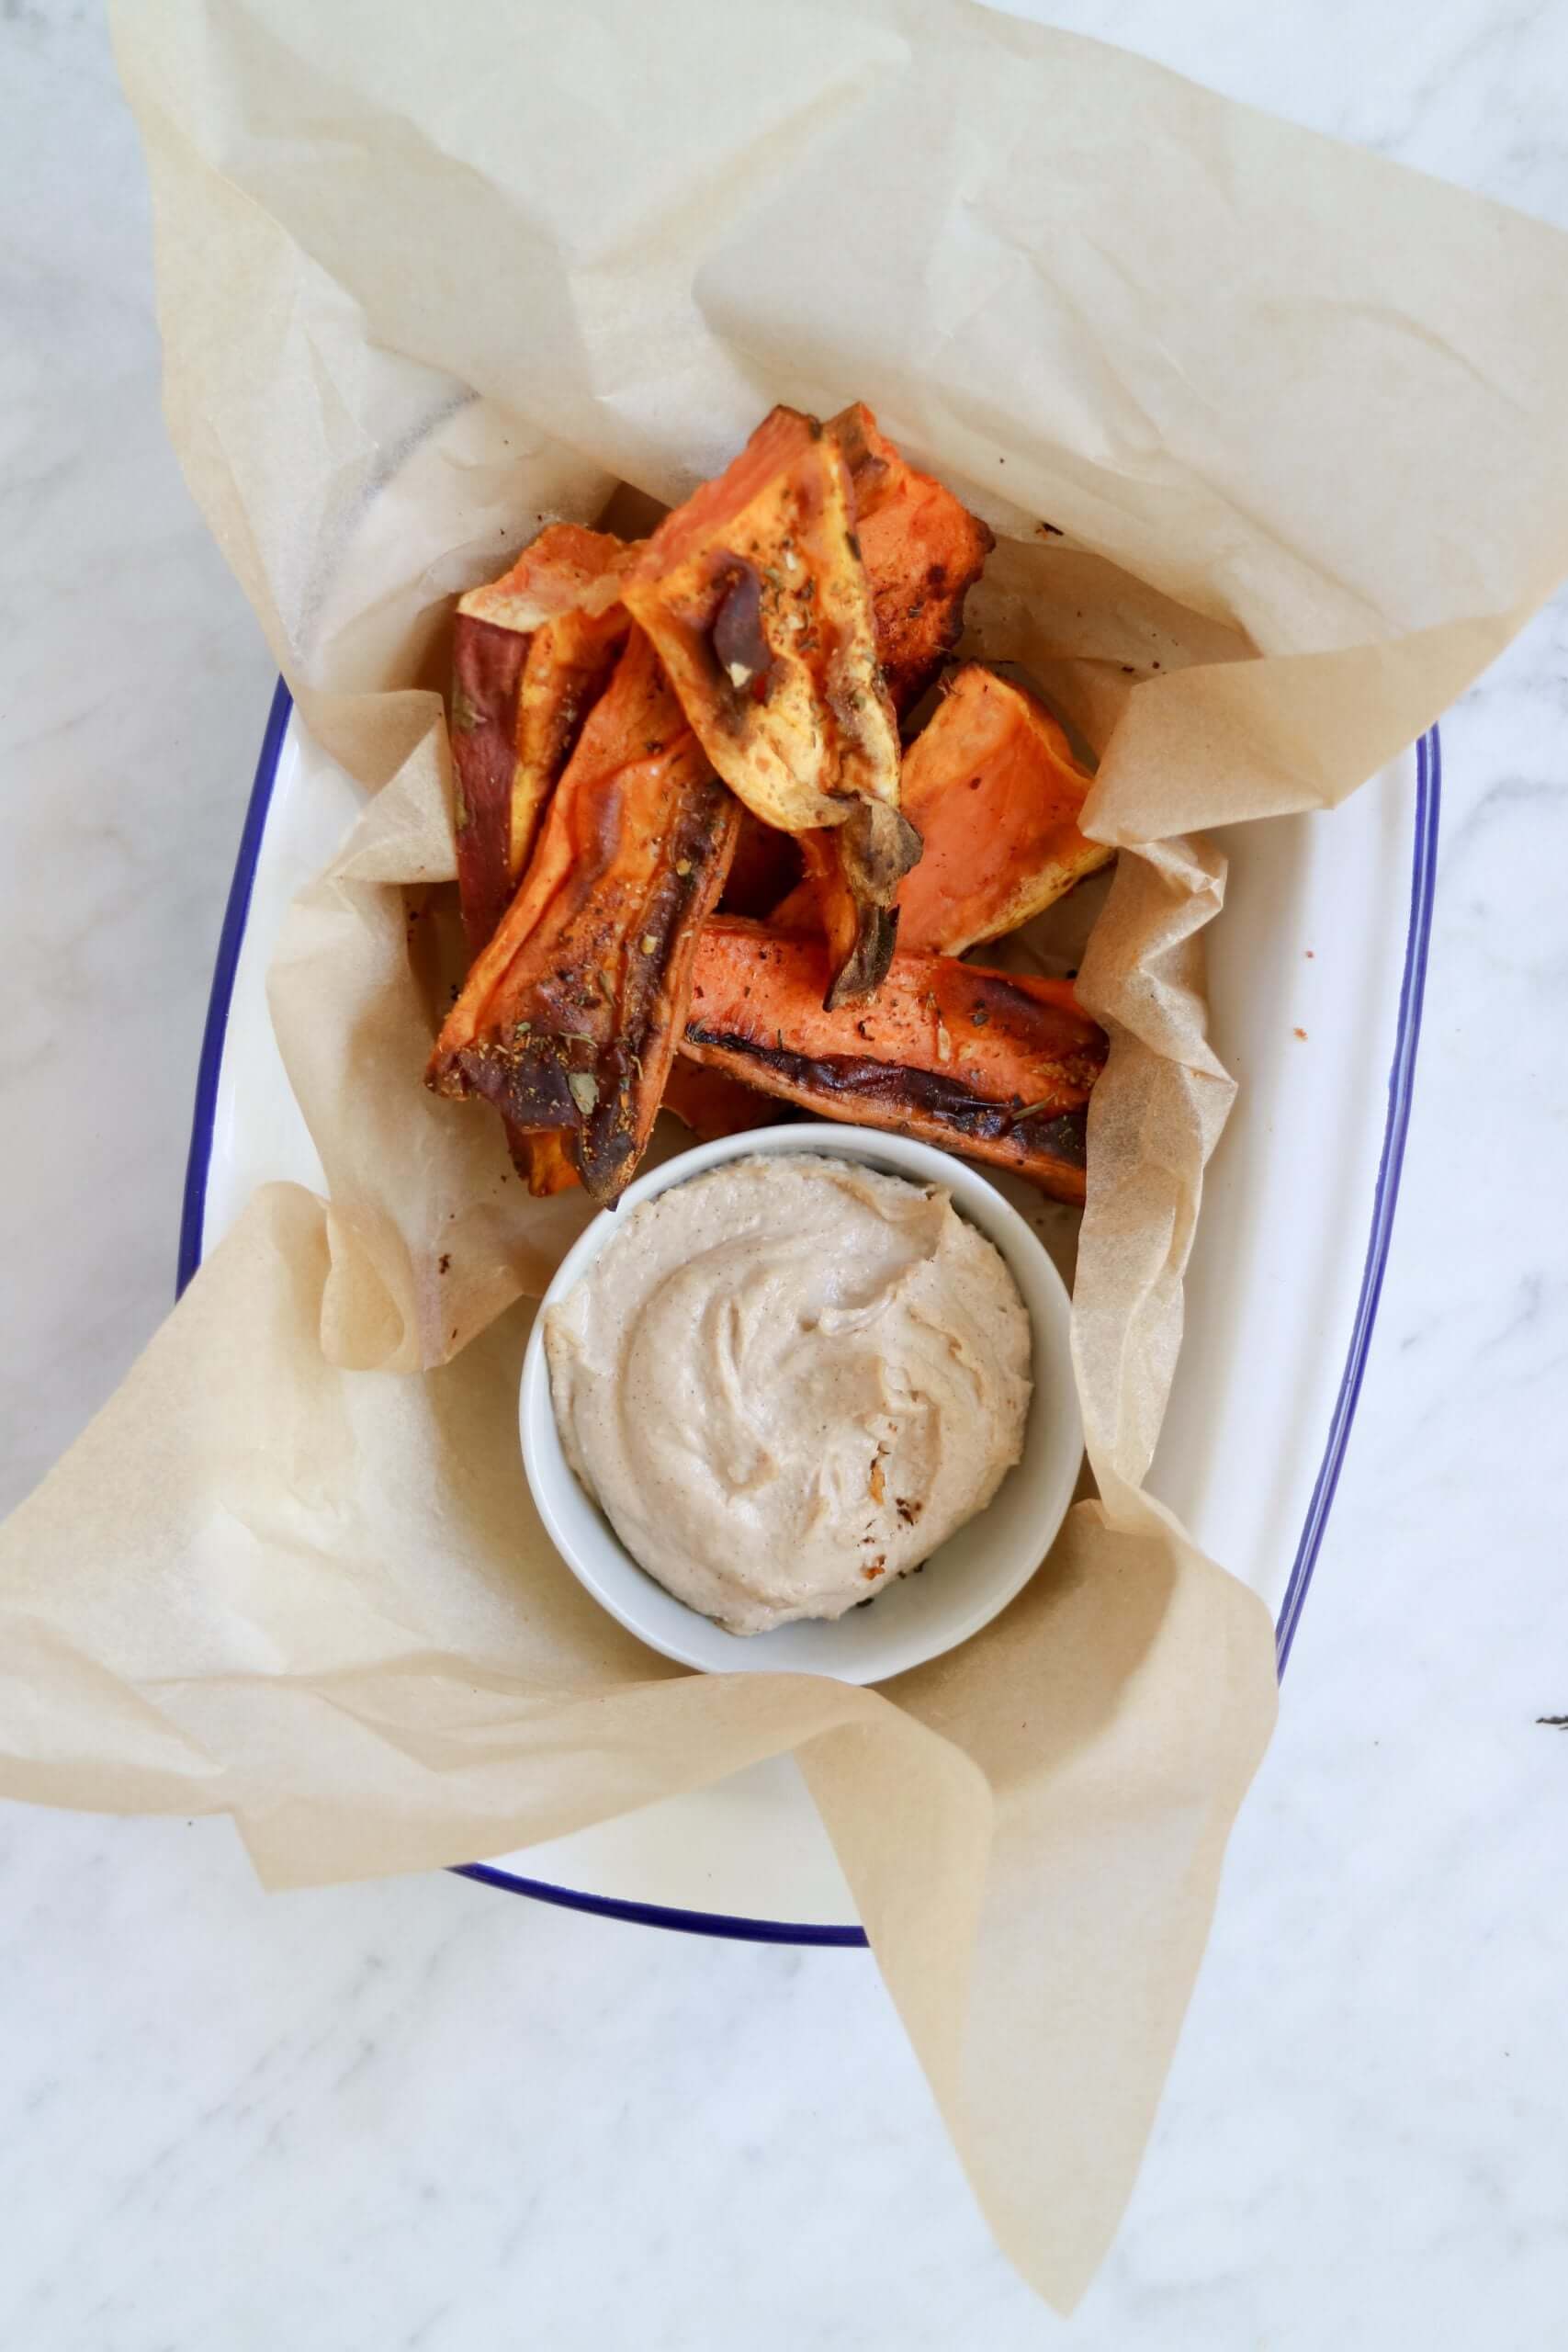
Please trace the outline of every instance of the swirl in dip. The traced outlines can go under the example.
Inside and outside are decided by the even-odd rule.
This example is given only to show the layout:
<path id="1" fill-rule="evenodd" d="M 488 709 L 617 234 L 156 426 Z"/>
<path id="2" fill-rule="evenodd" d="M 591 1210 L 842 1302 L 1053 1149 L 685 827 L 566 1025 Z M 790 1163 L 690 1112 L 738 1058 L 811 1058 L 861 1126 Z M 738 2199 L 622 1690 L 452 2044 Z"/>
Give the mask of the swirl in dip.
<path id="1" fill-rule="evenodd" d="M 995 1246 L 955 1214 L 949 1195 L 844 1159 L 795 1154 L 728 1162 L 641 1204 L 546 1321 L 546 1343 L 555 1411 L 570 1465 L 635 1558 L 678 1599 L 736 1634 L 751 1634 L 803 1618 L 835 1618 L 920 1563 L 988 1501 L 1021 1452 L 1032 1389 L 1030 1321 L 1010 1271 Z"/>

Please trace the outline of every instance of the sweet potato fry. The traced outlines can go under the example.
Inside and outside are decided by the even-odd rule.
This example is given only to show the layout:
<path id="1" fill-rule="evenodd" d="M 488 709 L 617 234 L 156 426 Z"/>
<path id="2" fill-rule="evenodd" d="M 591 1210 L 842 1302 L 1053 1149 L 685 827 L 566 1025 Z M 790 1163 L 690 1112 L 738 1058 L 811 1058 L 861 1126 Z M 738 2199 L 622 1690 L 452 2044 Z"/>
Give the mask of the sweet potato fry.
<path id="1" fill-rule="evenodd" d="M 874 1000 L 833 1012 L 821 1001 L 828 958 L 823 942 L 721 916 L 707 923 L 698 950 L 682 1052 L 690 1058 L 818 1114 L 920 1136 L 966 1156 L 1012 1169 L 1060 1199 L 1083 1201 L 1086 1105 L 1108 1052 L 1104 1034 L 1084 1014 L 1067 983 L 994 972 L 942 956 L 899 952 Z"/>
<path id="2" fill-rule="evenodd" d="M 470 952 L 476 955 L 491 937 L 526 862 L 542 809 L 596 695 L 607 682 L 626 623 L 616 607 L 592 622 L 575 608 L 590 583 L 610 572 L 627 552 L 619 540 L 573 525 L 552 525 L 541 532 L 502 578 L 461 598 L 455 625 L 450 711 L 460 897 Z"/>
<path id="3" fill-rule="evenodd" d="M 607 684 L 630 623 L 618 605 L 592 619 L 575 607 L 593 582 L 611 576 L 628 553 L 619 539 L 575 526 L 555 524 L 543 529 L 502 578 L 463 597 L 455 624 L 451 711 L 460 900 L 471 956 L 491 938 L 528 860 L 545 807 L 593 702 Z M 559 1191 L 577 1179 L 558 1146 L 529 1138 L 509 1124 L 507 1133 L 512 1158 L 536 1196 Z"/>
<path id="4" fill-rule="evenodd" d="M 838 445 L 851 470 L 858 539 L 872 594 L 877 655 L 895 711 L 908 710 L 931 682 L 962 629 L 964 601 L 994 542 L 992 534 L 941 482 L 908 465 L 862 402 L 836 415 L 823 430 Z M 819 923 L 829 943 L 833 1005 L 873 991 L 894 947 L 894 927 L 887 911 L 888 876 L 876 871 L 866 880 L 855 875 L 855 838 L 822 831 L 802 840 L 807 877 L 820 882 L 815 918 L 808 898 L 792 904 L 789 920 Z M 921 820 L 906 804 L 903 814 L 919 833 Z M 760 901 L 736 909 L 751 914 L 767 911 Z M 906 899 L 908 887 L 893 877 L 893 887 Z"/>
<path id="5" fill-rule="evenodd" d="M 1093 777 L 1076 762 L 1061 726 L 1032 695 L 976 663 L 958 669 L 929 724 L 906 750 L 903 765 L 903 806 L 925 844 L 921 861 L 898 887 L 899 947 L 956 955 L 1021 926 L 1112 858 L 1113 851 L 1083 836 L 1077 822 Z M 831 856 L 830 838 L 814 835 L 802 844 L 807 876 L 772 918 L 784 930 L 821 929 L 832 943 L 853 918 Z"/>
<path id="6" fill-rule="evenodd" d="M 931 721 L 905 753 L 904 786 L 925 839 L 926 854 L 900 893 L 900 928 L 909 945 L 955 954 L 1021 927 L 1113 857 L 1113 849 L 1085 838 L 1077 823 L 1093 778 L 1075 759 L 1061 725 L 1032 695 L 978 664 L 958 670 Z"/>
<path id="7" fill-rule="evenodd" d="M 581 1178 L 559 1130 L 524 1131 L 503 1121 L 515 1164 L 526 1179 L 532 1197 L 547 1198 L 580 1186 Z"/>
<path id="8" fill-rule="evenodd" d="M 631 1177 L 657 1114 L 671 1057 L 683 1023 L 700 924 L 716 901 L 734 847 L 738 812 L 683 718 L 648 637 L 634 628 L 610 686 L 593 709 L 555 793 L 529 869 L 495 936 L 479 957 L 438 1038 L 426 1078 L 437 1092 L 483 1096 L 520 1128 L 560 1130 L 570 1156 L 595 1200 L 613 1202 Z"/>
<path id="9" fill-rule="evenodd" d="M 855 533 L 850 471 L 835 439 L 813 418 L 775 407 L 723 475 L 703 486 L 656 529 L 621 584 L 626 606 L 655 641 L 686 716 L 719 775 L 762 821 L 791 834 L 819 827 L 841 830 L 839 857 L 859 920 L 855 951 L 834 979 L 840 996 L 874 988 L 892 946 L 887 911 L 897 882 L 919 854 L 919 839 L 898 813 L 898 747 L 896 723 L 878 660 L 870 588 Z"/>
<path id="10" fill-rule="evenodd" d="M 878 653 L 895 711 L 906 712 L 933 681 L 962 631 L 965 596 L 983 569 L 995 537 L 942 483 L 913 468 L 881 433 L 872 411 L 858 401 L 830 419 L 825 430 L 837 441 L 851 469 L 859 540 L 873 594 Z"/>

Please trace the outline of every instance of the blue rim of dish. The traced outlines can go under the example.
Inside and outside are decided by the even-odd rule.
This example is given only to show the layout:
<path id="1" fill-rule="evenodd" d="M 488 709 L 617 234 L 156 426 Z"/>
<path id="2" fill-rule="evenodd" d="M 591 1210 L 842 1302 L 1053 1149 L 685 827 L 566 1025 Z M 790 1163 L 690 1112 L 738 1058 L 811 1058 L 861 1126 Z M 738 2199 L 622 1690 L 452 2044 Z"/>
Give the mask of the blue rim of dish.
<path id="1" fill-rule="evenodd" d="M 1288 1660 L 1337 1491 L 1361 1387 L 1388 1259 L 1410 1117 L 1434 905 L 1441 779 L 1439 736 L 1435 726 L 1418 741 L 1411 900 L 1384 1131 L 1358 1305 L 1322 1463 L 1315 1481 L 1277 1624 L 1277 1661 L 1281 1675 Z M 177 1288 L 182 1293 L 201 1262 L 207 1192 L 221 1064 L 234 981 L 282 747 L 293 707 L 288 687 L 280 678 L 275 692 L 247 809 L 220 933 L 201 1049 L 181 1216 Z M 647 1904 L 575 1891 L 518 1875 L 488 1863 L 471 1863 L 454 1871 L 477 1883 L 598 1917 L 725 1939 L 817 1947 L 865 1948 L 868 1939 L 862 1927 L 771 1921 Z"/>

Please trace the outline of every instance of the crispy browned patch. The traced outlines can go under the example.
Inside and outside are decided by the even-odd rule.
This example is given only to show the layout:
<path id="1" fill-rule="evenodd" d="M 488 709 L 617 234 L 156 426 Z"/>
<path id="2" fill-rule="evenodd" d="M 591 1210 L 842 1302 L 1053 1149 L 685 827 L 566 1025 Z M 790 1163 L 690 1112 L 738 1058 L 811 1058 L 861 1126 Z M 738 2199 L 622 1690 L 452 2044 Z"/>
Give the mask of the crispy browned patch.
<path id="1" fill-rule="evenodd" d="M 901 882 L 921 856 L 921 836 L 902 812 L 880 803 L 864 803 L 827 841 L 840 885 L 830 899 L 839 919 L 824 926 L 830 948 L 831 978 L 824 1001 L 829 1011 L 875 993 L 887 974 L 900 925 L 895 900 Z"/>

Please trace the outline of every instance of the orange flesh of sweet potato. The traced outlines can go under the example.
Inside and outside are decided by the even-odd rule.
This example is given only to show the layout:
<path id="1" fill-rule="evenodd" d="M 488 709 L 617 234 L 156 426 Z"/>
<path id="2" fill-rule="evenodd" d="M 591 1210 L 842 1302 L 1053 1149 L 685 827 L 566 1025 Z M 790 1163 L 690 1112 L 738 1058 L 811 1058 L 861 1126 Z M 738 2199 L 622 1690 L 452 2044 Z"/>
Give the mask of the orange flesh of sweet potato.
<path id="1" fill-rule="evenodd" d="M 521 633 L 459 612 L 454 629 L 451 741 L 455 785 L 456 841 L 461 910 L 471 958 L 492 936 L 515 887 L 508 853 L 518 761 L 519 708 L 524 673 L 533 640 Z M 543 1143 L 505 1122 L 508 1148 L 514 1166 L 536 1197 L 563 1187 L 559 1153 L 545 1150 Z"/>
<path id="2" fill-rule="evenodd" d="M 837 440 L 851 469 L 858 535 L 873 594 L 879 658 L 896 711 L 906 712 L 933 681 L 962 631 L 966 593 L 979 577 L 995 537 L 942 482 L 912 467 L 881 433 L 872 411 L 858 401 L 831 419 L 825 430 Z"/>
<path id="3" fill-rule="evenodd" d="M 530 867 L 496 934 L 478 958 L 435 1045 L 426 1080 L 440 1093 L 482 1095 L 518 1127 L 558 1130 L 588 1190 L 602 1204 L 615 1199 L 633 1173 L 653 1124 L 684 1017 L 700 925 L 717 899 L 734 847 L 737 810 L 684 721 L 649 639 L 635 628 L 610 685 L 591 715 L 552 799 Z"/>
<path id="4" fill-rule="evenodd" d="M 956 955 L 1022 925 L 1112 858 L 1112 849 L 1085 838 L 1077 822 L 1093 777 L 1076 762 L 1060 724 L 1032 695 L 978 664 L 961 667 L 926 727 L 905 752 L 902 804 L 924 842 L 922 859 L 898 888 L 899 946 Z M 807 876 L 772 918 L 782 930 L 824 928 L 830 940 L 849 918 L 827 843 L 819 838 L 802 846 Z"/>
<path id="5" fill-rule="evenodd" d="M 655 640 L 681 704 L 719 775 L 762 821 L 790 834 L 818 827 L 842 828 L 838 854 L 860 922 L 855 951 L 834 979 L 840 995 L 874 988 L 892 944 L 886 912 L 896 883 L 919 854 L 919 841 L 898 814 L 898 741 L 878 657 L 871 593 L 856 535 L 849 469 L 836 442 L 815 419 L 776 407 L 722 476 L 704 485 L 657 528 L 621 584 L 627 607 Z"/>
<path id="6" fill-rule="evenodd" d="M 711 920 L 699 943 L 682 1052 L 691 1058 L 818 1114 L 920 1136 L 960 1153 L 1012 1169 L 1061 1199 L 1083 1200 L 1087 1101 L 1107 1055 L 1105 1035 L 1081 1010 L 1068 983 L 993 972 L 944 956 L 899 952 L 874 1001 L 831 1012 L 821 1001 L 828 958 L 823 942 L 799 934 L 783 935 L 737 918 Z"/>

